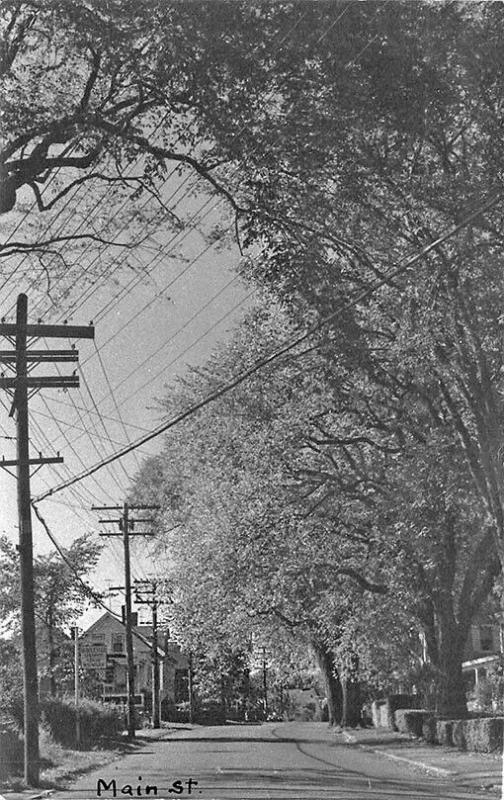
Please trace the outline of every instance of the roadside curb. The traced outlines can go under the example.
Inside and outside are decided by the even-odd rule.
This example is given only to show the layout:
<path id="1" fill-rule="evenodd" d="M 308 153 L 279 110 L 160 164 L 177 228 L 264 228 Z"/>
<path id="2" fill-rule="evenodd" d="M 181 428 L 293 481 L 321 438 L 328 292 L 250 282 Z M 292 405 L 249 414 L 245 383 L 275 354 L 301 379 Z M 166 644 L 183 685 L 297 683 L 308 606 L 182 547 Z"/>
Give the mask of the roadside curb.
<path id="1" fill-rule="evenodd" d="M 348 744 L 357 744 L 361 749 L 378 754 L 382 755 L 389 759 L 401 762 L 406 763 L 412 766 L 416 766 L 428 772 L 434 773 L 447 778 L 455 778 L 458 774 L 456 771 L 431 765 L 419 760 L 393 754 L 388 752 L 384 749 L 375 748 L 359 742 L 355 736 L 343 730 L 342 733 L 343 737 Z"/>

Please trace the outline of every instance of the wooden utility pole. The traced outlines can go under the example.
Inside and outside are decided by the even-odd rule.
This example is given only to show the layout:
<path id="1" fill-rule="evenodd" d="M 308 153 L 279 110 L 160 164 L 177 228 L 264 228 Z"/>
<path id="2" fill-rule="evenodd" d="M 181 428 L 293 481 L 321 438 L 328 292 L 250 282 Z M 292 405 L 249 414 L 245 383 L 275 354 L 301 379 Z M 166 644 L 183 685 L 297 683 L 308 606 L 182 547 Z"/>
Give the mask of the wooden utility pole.
<path id="1" fill-rule="evenodd" d="M 29 436 L 26 347 L 27 343 L 27 295 L 22 295 L 18 298 L 16 321 L 16 378 L 15 397 L 17 440 L 17 495 L 19 526 L 19 554 L 20 560 L 24 696 L 24 731 L 25 781 L 31 785 L 37 785 L 39 777 L 38 706 L 38 687 L 34 611 L 33 555 L 29 456 Z"/>
<path id="2" fill-rule="evenodd" d="M 153 688 L 152 699 L 152 727 L 156 729 L 160 728 L 160 668 L 158 648 L 158 621 L 157 612 L 160 601 L 157 595 L 157 582 L 154 580 L 150 581 L 135 581 L 135 588 L 136 592 L 150 595 L 147 599 L 136 596 L 136 603 L 150 605 L 152 609 L 152 684 Z"/>
<path id="3" fill-rule="evenodd" d="M 128 504 L 124 503 L 123 509 L 122 526 L 123 541 L 125 568 L 125 601 L 126 611 L 125 615 L 126 629 L 126 644 L 127 664 L 128 686 L 128 734 L 129 738 L 135 738 L 135 670 L 132 633 L 131 582 L 130 556 L 129 543 L 129 513 Z"/>
<path id="4" fill-rule="evenodd" d="M 136 734 L 135 717 L 135 665 L 134 660 L 131 599 L 131 573 L 129 540 L 131 536 L 148 536 L 153 534 L 147 531 L 134 532 L 134 526 L 136 522 L 148 523 L 154 520 L 144 518 L 137 520 L 130 519 L 129 510 L 143 510 L 157 508 L 159 506 L 131 506 L 126 502 L 121 506 L 93 506 L 92 509 L 96 511 L 122 511 L 122 516 L 118 519 L 100 519 L 99 523 L 114 523 L 119 525 L 120 533 L 101 532 L 99 536 L 122 536 L 123 541 L 125 568 L 125 628 L 128 686 L 128 702 L 127 725 L 128 738 L 134 739 Z"/>
<path id="5" fill-rule="evenodd" d="M 188 659 L 188 685 L 189 707 L 189 722 L 192 724 L 194 721 L 194 689 L 193 680 L 194 676 L 193 669 L 193 655 L 190 651 Z"/>
<path id="6" fill-rule="evenodd" d="M 264 646 L 262 649 L 263 661 L 262 659 L 263 682 L 263 689 L 264 711 L 264 717 L 266 721 L 268 717 L 268 705 L 267 682 L 267 670 L 266 649 Z"/>
<path id="7" fill-rule="evenodd" d="M 16 460 L 0 459 L 0 466 L 8 471 L 14 465 L 17 469 L 17 497 L 19 524 L 19 547 L 21 595 L 24 705 L 24 779 L 27 784 L 37 786 L 39 782 L 39 751 L 38 728 L 39 716 L 37 663 L 35 633 L 34 609 L 33 555 L 30 478 L 30 466 L 63 462 L 60 456 L 44 458 L 39 452 L 39 458 L 30 458 L 29 445 L 28 390 L 33 392 L 46 387 L 74 387 L 79 385 L 78 376 L 30 376 L 30 366 L 43 363 L 78 361 L 77 350 L 62 351 L 29 349 L 32 340 L 42 337 L 94 338 L 94 328 L 82 326 L 27 324 L 28 299 L 24 293 L 17 298 L 16 323 L 0 323 L 0 334 L 15 346 L 15 350 L 0 351 L 0 362 L 14 373 L 14 377 L 0 376 L 0 388 L 4 389 L 11 395 L 12 401 L 10 416 L 16 415 L 17 441 L 17 456 Z"/>
<path id="8" fill-rule="evenodd" d="M 79 628 L 75 625 L 73 629 L 74 639 L 74 687 L 75 709 L 76 745 L 77 749 L 80 749 L 80 708 L 80 671 L 79 648 Z"/>

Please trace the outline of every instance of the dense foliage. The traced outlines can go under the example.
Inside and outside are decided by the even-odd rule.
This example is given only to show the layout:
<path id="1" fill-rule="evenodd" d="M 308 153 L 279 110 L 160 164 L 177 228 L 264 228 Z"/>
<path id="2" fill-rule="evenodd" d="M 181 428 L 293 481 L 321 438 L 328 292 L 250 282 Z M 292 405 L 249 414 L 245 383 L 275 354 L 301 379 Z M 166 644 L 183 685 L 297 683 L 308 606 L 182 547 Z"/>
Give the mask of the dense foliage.
<path id="1" fill-rule="evenodd" d="M 70 629 L 85 609 L 91 598 L 85 582 L 81 580 L 90 574 L 97 562 L 102 547 L 101 543 L 93 542 L 87 534 L 76 539 L 71 546 L 62 550 L 67 562 L 62 562 L 60 554 L 55 551 L 34 557 L 34 585 L 36 605 L 35 622 L 39 675 L 48 677 L 52 694 L 71 680 L 73 673 L 73 644 L 70 640 Z M 15 547 L 5 535 L 0 540 L 0 608 L 5 634 L 12 638 L 5 643 L 5 660 L 0 656 L 3 668 L 9 671 L 19 666 L 20 652 L 16 651 L 20 639 L 21 623 L 20 582 L 18 555 Z M 16 655 L 12 656 L 12 647 Z M 11 655 L 7 658 L 8 650 Z"/>
<path id="2" fill-rule="evenodd" d="M 185 408 L 300 330 L 312 329 L 304 344 L 174 430 L 159 456 L 147 461 L 136 481 L 133 496 L 163 504 L 159 535 L 170 547 L 175 622 L 186 645 L 217 661 L 223 652 L 245 653 L 253 630 L 280 642 L 289 635 L 313 648 L 325 675 L 334 718 L 348 720 L 349 695 L 358 707 L 358 676 L 381 684 L 419 660 L 418 636 L 421 631 L 438 690 L 437 706 L 445 714 L 465 711 L 460 661 L 470 625 L 504 563 L 503 244 L 502 191 L 502 4 L 493 3 L 185 3 L 6 2 L 2 34 L 3 138 L 1 144 L 3 211 L 8 211 L 30 189 L 44 214 L 85 183 L 112 185 L 118 198 L 128 197 L 133 221 L 140 194 L 156 198 L 153 227 L 183 224 L 163 202 L 163 181 L 169 162 L 199 177 L 201 187 L 226 201 L 244 252 L 240 274 L 263 290 L 262 307 L 206 365 L 177 384 L 162 408 L 167 414 Z M 43 252 L 44 241 L 6 243 L 0 256 Z M 100 234 L 103 241 L 117 233 L 113 202 Z M 44 203 L 39 187 L 57 177 Z"/>

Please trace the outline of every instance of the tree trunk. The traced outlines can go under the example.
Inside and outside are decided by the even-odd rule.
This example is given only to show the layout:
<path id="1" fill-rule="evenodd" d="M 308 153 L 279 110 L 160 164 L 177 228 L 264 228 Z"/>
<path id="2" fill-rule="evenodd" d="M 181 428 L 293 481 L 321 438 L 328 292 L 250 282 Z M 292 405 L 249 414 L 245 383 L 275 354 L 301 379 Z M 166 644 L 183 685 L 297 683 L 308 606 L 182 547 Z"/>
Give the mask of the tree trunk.
<path id="1" fill-rule="evenodd" d="M 335 665 L 333 654 L 322 644 L 315 642 L 312 645 L 325 684 L 329 722 L 331 726 L 337 725 L 341 724 L 342 714 L 342 686 Z"/>
<path id="2" fill-rule="evenodd" d="M 437 699 L 437 711 L 442 717 L 457 718 L 467 717 L 467 705 L 462 670 L 462 660 L 465 637 L 461 633 L 458 624 L 451 614 L 438 613 L 437 617 L 438 627 L 438 663 L 439 675 Z"/>
<path id="3" fill-rule="evenodd" d="M 361 712 L 362 708 L 360 687 L 360 683 L 352 677 L 346 677 L 341 681 L 342 697 L 342 706 L 341 727 L 357 727 L 361 722 Z"/>
<path id="4" fill-rule="evenodd" d="M 441 716 L 446 717 L 458 718 L 467 716 L 467 705 L 462 669 L 462 655 L 463 645 L 458 641 L 459 637 L 454 636 L 440 641 L 439 665 L 440 671 L 437 710 Z"/>

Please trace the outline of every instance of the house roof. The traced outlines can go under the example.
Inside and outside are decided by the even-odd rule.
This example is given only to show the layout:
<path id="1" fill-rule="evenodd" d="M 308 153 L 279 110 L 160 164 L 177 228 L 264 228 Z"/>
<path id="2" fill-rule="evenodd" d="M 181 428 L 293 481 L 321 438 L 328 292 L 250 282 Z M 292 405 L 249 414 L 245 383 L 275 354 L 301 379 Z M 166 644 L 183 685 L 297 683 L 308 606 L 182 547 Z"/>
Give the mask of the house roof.
<path id="1" fill-rule="evenodd" d="M 82 634 L 81 638 L 95 632 L 100 628 L 101 628 L 105 620 L 109 619 L 125 628 L 125 623 L 119 618 L 107 611 L 106 610 L 99 619 L 92 623 L 88 629 Z M 138 631 L 134 626 L 132 630 L 133 637 L 140 641 L 149 648 L 151 648 L 152 644 L 146 636 Z M 158 655 L 164 658 L 166 654 L 164 649 L 158 645 Z M 145 629 L 148 626 L 141 626 Z"/>

